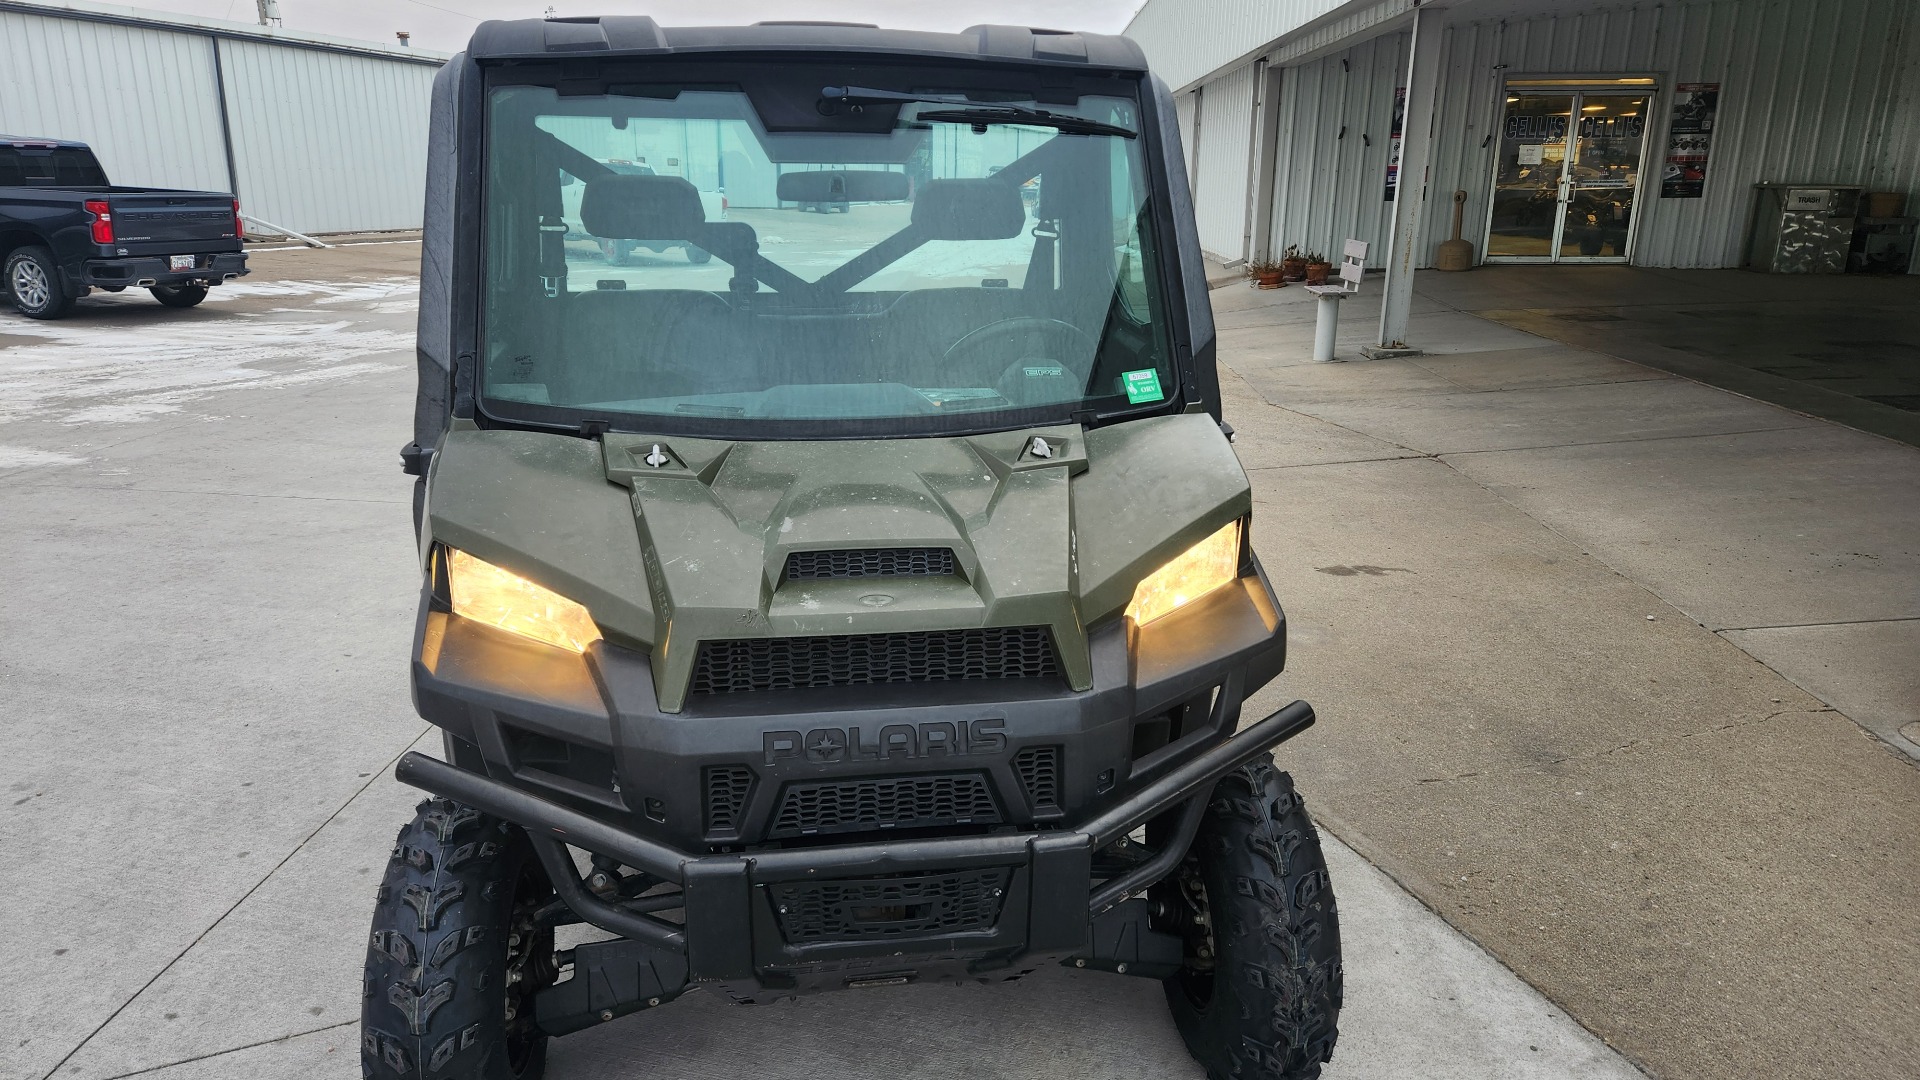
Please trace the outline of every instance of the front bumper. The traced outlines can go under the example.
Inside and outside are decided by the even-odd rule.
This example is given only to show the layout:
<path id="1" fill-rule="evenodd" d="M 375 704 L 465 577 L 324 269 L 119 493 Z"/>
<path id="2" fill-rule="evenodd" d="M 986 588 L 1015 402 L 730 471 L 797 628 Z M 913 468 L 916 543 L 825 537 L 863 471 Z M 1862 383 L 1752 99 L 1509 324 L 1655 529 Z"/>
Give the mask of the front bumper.
<path id="1" fill-rule="evenodd" d="M 542 992 L 541 1025 L 557 1034 L 667 1000 L 693 983 L 716 983 L 743 997 L 970 976 L 1065 961 L 1143 975 L 1169 975 L 1181 957 L 1177 943 L 1147 929 L 1144 903 L 1126 899 L 1171 871 L 1191 841 L 1208 793 L 1220 778 L 1313 724 L 1314 713 L 1298 700 L 1162 774 L 1099 813 L 1065 828 L 706 855 L 677 850 L 503 783 L 416 753 L 405 754 L 396 768 L 397 779 L 524 826 L 563 902 L 582 918 L 627 940 L 576 949 L 575 978 Z M 681 887 L 675 902 L 685 913 L 685 923 L 666 922 L 633 905 L 597 897 L 581 883 L 567 846 L 576 846 Z M 829 940 L 795 940 L 793 907 L 840 904 L 838 897 L 864 889 L 871 891 L 869 931 Z M 1097 881 L 1093 854 L 1177 809 L 1180 817 L 1159 853 Z M 931 933 L 895 933 L 917 908 L 954 909 L 970 921 Z M 858 907 L 841 920 L 860 930 Z"/>
<path id="2" fill-rule="evenodd" d="M 227 253 L 206 253 L 194 255 L 194 268 L 187 270 L 172 270 L 167 256 L 131 257 L 85 260 L 81 268 L 80 285 L 114 288 L 124 287 L 175 286 L 197 283 L 217 285 L 228 279 L 248 274 L 245 252 Z"/>

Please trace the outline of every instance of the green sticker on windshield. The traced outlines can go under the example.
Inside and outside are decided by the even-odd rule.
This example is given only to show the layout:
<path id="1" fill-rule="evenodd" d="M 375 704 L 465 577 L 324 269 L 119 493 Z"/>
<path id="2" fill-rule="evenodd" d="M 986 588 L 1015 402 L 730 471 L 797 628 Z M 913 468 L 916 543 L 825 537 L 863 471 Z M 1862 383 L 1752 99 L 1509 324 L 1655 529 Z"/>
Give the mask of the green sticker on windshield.
<path id="1" fill-rule="evenodd" d="M 1122 373 L 1123 384 L 1130 403 L 1137 404 L 1159 401 L 1165 398 L 1155 369 L 1144 369 Z"/>

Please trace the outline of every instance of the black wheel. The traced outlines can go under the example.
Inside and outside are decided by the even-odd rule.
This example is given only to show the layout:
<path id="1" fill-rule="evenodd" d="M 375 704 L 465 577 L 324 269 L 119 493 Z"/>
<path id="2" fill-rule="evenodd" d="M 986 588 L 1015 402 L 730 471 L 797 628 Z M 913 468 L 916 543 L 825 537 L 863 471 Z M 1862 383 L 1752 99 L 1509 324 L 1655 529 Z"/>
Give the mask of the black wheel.
<path id="1" fill-rule="evenodd" d="M 202 302 L 208 294 L 208 288 L 203 285 L 186 285 L 182 286 L 151 286 L 149 291 L 159 303 L 172 308 L 191 308 Z"/>
<path id="2" fill-rule="evenodd" d="M 546 1038 L 533 1024 L 532 997 L 557 976 L 552 927 L 536 925 L 533 914 L 554 895 L 522 829 L 448 800 L 435 798 L 420 804 L 415 819 L 401 831 L 377 896 L 363 983 L 362 1074 L 370 1080 L 535 1080 L 545 1071 Z"/>
<path id="3" fill-rule="evenodd" d="M 17 249 L 7 256 L 2 271 L 5 288 L 16 309 L 29 318 L 47 320 L 60 318 L 70 311 L 77 298 L 66 289 L 51 252 L 44 247 L 30 246 Z"/>
<path id="4" fill-rule="evenodd" d="M 701 265 L 709 263 L 712 258 L 711 253 L 700 247 L 689 245 L 684 249 L 688 261 L 693 264 Z"/>
<path id="5" fill-rule="evenodd" d="M 1171 1011 L 1192 1056 L 1205 1067 L 1211 1080 L 1315 1080 L 1332 1055 L 1344 989 L 1336 903 L 1315 827 L 1288 775 L 1262 758 L 1223 778 L 1217 785 L 1192 848 L 1175 875 L 1155 888 L 1153 899 L 1167 930 L 1180 932 L 1188 944 L 1184 970 L 1164 981 Z"/>

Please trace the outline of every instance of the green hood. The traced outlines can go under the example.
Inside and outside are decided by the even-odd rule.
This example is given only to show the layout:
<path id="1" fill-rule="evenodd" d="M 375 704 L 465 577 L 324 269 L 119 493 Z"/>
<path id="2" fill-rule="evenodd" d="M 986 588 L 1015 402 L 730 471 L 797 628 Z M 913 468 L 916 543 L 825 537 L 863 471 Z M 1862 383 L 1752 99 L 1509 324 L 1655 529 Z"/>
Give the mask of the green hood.
<path id="1" fill-rule="evenodd" d="M 1120 614 L 1139 579 L 1251 506 L 1248 485 L 1227 442 L 1209 416 L 1191 414 L 1140 420 L 1090 431 L 1064 426 L 968 437 L 862 441 L 734 442 L 608 434 L 599 442 L 568 436 L 460 427 L 450 431 L 434 461 L 425 535 L 518 572 L 586 605 L 611 641 L 652 651 L 657 697 L 669 712 L 681 708 L 699 640 L 724 638 L 878 633 L 985 626 L 1049 626 L 1070 684 L 1080 690 L 1092 684 L 1085 628 Z M 954 576 L 785 580 L 786 559 L 794 552 L 874 548 L 946 548 L 955 554 Z M 1033 453 L 1034 438 L 1044 438 L 1051 457 Z M 657 445 L 664 463 L 647 464 Z"/>

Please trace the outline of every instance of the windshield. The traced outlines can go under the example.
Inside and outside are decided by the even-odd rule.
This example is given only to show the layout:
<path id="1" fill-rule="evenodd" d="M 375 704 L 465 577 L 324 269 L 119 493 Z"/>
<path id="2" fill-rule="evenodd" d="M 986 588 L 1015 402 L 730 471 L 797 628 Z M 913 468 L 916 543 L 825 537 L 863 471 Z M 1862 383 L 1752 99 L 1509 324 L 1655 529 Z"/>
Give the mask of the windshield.
<path id="1" fill-rule="evenodd" d="M 1178 391 L 1162 313 L 1135 83 L 1096 79 L 1100 93 L 940 90 L 921 89 L 933 75 L 833 67 L 814 77 L 778 68 L 779 84 L 618 85 L 618 93 L 564 95 L 544 86 L 500 86 L 490 91 L 481 394 L 487 415 L 519 422 L 735 437 L 827 437 L 999 429 L 1166 408 Z"/>

